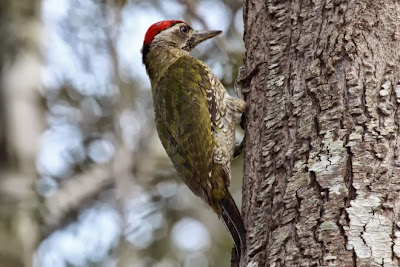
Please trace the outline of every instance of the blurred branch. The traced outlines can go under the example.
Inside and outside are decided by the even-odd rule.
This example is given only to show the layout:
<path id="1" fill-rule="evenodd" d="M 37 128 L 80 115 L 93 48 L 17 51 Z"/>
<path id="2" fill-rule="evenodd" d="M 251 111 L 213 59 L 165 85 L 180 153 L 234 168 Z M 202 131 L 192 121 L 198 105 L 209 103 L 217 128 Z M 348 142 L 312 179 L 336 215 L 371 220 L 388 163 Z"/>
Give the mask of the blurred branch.
<path id="1" fill-rule="evenodd" d="M 35 168 L 35 162 L 39 138 L 44 124 L 38 90 L 41 84 L 40 79 L 40 68 L 42 59 L 40 53 L 42 26 L 40 20 L 40 0 L 20 0 L 18 1 L 0 1 L 0 70 L 0 163 L 0 208 L 0 266 L 32 266 L 32 258 L 41 234 L 39 225 L 40 221 L 38 214 L 39 199 L 32 186 L 36 182 L 37 174 Z"/>
<path id="2" fill-rule="evenodd" d="M 205 29 L 209 29 L 207 24 L 203 17 L 198 14 L 197 11 L 196 5 L 193 1 L 183 0 L 179 0 L 187 9 L 190 15 L 191 15 L 195 18 L 201 23 L 204 28 Z"/>
<path id="3" fill-rule="evenodd" d="M 103 165 L 94 165 L 92 169 L 73 177 L 61 185 L 62 187 L 52 195 L 46 198 L 45 203 L 48 213 L 46 217 L 46 222 L 48 225 L 47 231 L 51 232 L 53 230 L 61 226 L 71 214 L 76 214 L 81 207 L 91 199 L 95 199 L 100 193 L 114 185 L 114 177 L 110 170 L 109 164 Z"/>
<path id="4" fill-rule="evenodd" d="M 209 30 L 209 28 L 206 22 L 202 16 L 197 12 L 197 8 L 195 3 L 193 1 L 185 0 L 178 0 L 184 5 L 185 5 L 190 15 L 192 16 L 200 22 L 204 28 L 205 29 Z M 218 38 L 215 38 L 215 43 L 223 57 L 225 58 L 229 58 L 229 57 L 226 51 L 227 51 L 227 47 L 225 43 L 225 41 L 220 38 L 216 37 Z"/>
<path id="5" fill-rule="evenodd" d="M 5 101 L 4 94 L 2 90 L 0 90 L 0 168 L 2 167 L 1 165 L 7 165 L 7 137 L 6 133 L 7 125 L 7 119 L 6 121 L 7 115 L 7 111 L 5 107 Z M 4 59 L 1 58 L 3 53 L 0 53 L 0 73 L 2 73 L 2 63 Z M 0 50 L 2 50 L 1 46 Z"/>

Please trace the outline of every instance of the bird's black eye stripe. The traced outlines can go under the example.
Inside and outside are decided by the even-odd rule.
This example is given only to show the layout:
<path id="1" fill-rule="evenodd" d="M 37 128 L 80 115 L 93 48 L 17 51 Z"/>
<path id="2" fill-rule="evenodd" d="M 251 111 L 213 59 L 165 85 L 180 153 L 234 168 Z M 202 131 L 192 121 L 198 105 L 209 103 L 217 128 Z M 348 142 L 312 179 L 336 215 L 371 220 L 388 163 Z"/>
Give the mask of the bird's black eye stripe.
<path id="1" fill-rule="evenodd" d="M 183 25 L 181 26 L 180 27 L 180 31 L 185 34 L 189 33 L 188 32 L 188 27 Z"/>

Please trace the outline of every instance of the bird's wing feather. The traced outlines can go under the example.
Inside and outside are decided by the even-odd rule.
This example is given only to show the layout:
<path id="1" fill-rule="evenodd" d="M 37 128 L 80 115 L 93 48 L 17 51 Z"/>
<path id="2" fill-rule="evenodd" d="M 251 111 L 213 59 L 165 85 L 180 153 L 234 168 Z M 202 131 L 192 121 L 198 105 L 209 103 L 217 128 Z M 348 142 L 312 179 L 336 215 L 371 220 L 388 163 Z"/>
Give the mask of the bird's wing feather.
<path id="1" fill-rule="evenodd" d="M 154 99 L 157 104 L 155 107 L 156 125 L 160 139 L 181 178 L 195 194 L 202 198 L 207 204 L 212 204 L 212 186 L 209 182 L 209 176 L 213 167 L 213 152 L 214 142 L 211 133 L 211 122 L 210 118 L 209 105 L 207 101 L 207 93 L 205 89 L 211 87 L 207 74 L 204 75 L 204 70 L 200 62 L 193 58 L 188 56 L 184 56 L 171 65 L 167 72 L 160 80 L 156 88 Z"/>
<path id="2" fill-rule="evenodd" d="M 154 105 L 157 130 L 161 141 L 181 178 L 192 191 L 210 205 L 213 209 L 224 221 L 233 238 L 239 259 L 244 245 L 244 226 L 238 209 L 226 186 L 225 180 L 230 176 L 223 166 L 214 162 L 213 157 L 215 142 L 211 134 L 212 123 L 216 117 L 217 108 L 214 91 L 211 87 L 210 75 L 202 62 L 186 55 L 177 60 L 160 80 L 155 89 L 154 98 Z"/>

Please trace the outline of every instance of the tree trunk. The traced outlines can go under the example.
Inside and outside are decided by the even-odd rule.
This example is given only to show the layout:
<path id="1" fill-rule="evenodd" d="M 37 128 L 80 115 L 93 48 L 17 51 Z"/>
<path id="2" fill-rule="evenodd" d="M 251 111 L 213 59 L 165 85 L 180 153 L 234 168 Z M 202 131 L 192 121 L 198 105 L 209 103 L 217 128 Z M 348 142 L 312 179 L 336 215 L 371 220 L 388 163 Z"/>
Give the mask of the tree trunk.
<path id="1" fill-rule="evenodd" d="M 245 67 L 247 75 L 242 81 L 248 106 L 245 121 L 246 137 L 245 142 L 243 207 L 247 236 L 247 249 L 240 266 L 400 266 L 400 248 L 400 135 L 399 131 L 400 117 L 400 2 L 393 0 L 362 0 L 358 1 L 328 0 L 299 1 L 247 0 L 244 5 L 245 41 L 246 48 Z"/>
<path id="2" fill-rule="evenodd" d="M 43 128 L 43 124 L 38 91 L 40 84 L 40 66 L 41 62 L 40 47 L 41 26 L 40 21 L 40 0 L 35 0 L 1 0 L 0 5 L 0 155 L 0 266 L 9 267 L 32 266 L 34 252 L 40 237 L 39 223 L 40 219 L 38 213 L 39 205 L 39 199 L 34 190 L 34 184 L 37 176 L 35 162 L 39 137 Z"/>

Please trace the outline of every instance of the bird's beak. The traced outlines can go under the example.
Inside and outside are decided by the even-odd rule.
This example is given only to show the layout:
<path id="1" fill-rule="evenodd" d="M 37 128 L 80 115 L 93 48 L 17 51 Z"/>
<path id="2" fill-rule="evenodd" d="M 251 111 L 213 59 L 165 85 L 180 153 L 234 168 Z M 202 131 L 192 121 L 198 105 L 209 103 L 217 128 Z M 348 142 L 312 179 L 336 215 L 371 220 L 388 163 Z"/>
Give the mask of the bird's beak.
<path id="1" fill-rule="evenodd" d="M 196 31 L 192 34 L 191 38 L 193 43 L 193 47 L 197 46 L 200 43 L 206 40 L 222 33 L 222 31 L 216 30 L 205 30 L 201 31 Z"/>

